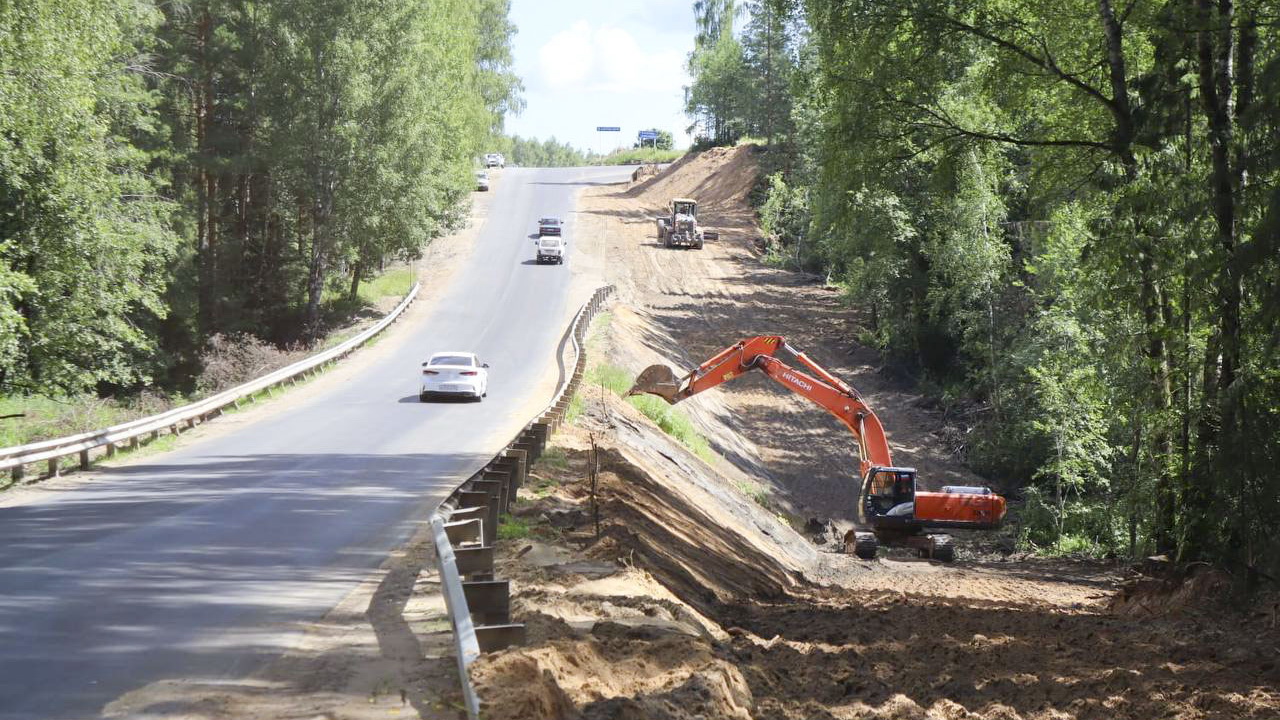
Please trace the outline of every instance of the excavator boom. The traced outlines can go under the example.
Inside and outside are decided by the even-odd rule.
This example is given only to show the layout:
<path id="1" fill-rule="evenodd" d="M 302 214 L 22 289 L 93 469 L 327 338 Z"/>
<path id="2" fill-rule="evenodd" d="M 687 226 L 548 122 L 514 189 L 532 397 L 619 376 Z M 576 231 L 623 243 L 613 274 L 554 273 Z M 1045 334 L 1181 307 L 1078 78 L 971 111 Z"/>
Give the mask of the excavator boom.
<path id="1" fill-rule="evenodd" d="M 669 403 L 674 404 L 754 370 L 759 370 L 772 379 L 821 406 L 847 426 L 859 441 L 862 476 L 873 466 L 892 466 L 891 452 L 880 421 L 855 390 L 823 368 L 803 353 L 793 348 L 780 336 L 758 336 L 741 341 L 717 354 L 680 379 L 667 366 L 655 365 L 646 368 L 639 376 L 627 395 L 647 393 L 662 397 Z M 785 349 L 812 374 L 793 368 L 774 356 L 781 349 Z"/>
<path id="2" fill-rule="evenodd" d="M 850 429 L 859 444 L 862 491 L 859 500 L 860 511 L 884 541 L 901 541 L 914 547 L 927 549 L 931 556 L 951 557 L 950 539 L 945 536 L 917 536 L 922 527 L 949 527 L 984 529 L 1000 526 L 1005 514 L 1005 499 L 983 487 L 944 487 L 942 492 L 915 491 L 915 469 L 893 467 L 890 448 L 881 422 L 855 389 L 788 344 L 782 336 L 755 336 L 728 347 L 682 377 L 660 364 L 644 369 L 627 395 L 644 393 L 658 395 L 673 405 L 755 369 L 825 409 Z M 785 349 L 804 370 L 793 367 L 778 359 L 775 354 Z M 938 553 L 939 544 L 945 540 L 945 553 Z M 862 545 L 854 551 L 863 556 Z M 874 543 L 869 552 L 874 556 Z"/>

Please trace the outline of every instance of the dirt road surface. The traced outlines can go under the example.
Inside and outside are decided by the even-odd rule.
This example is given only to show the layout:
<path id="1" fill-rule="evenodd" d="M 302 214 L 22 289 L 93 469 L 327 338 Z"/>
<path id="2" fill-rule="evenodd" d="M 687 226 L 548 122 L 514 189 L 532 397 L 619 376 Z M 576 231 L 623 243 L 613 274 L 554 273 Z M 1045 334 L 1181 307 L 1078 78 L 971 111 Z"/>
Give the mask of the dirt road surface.
<path id="1" fill-rule="evenodd" d="M 1120 601 L 1121 565 L 1005 556 L 963 547 L 958 562 L 947 566 L 895 554 L 869 563 L 835 552 L 834 543 L 816 544 L 792 528 L 804 517 L 851 518 L 857 460 L 853 440 L 837 422 L 759 377 L 748 377 L 682 404 L 717 456 L 709 464 L 665 434 L 633 407 L 605 391 L 582 392 L 583 411 L 537 467 L 501 548 L 500 576 L 514 579 L 514 615 L 530 625 L 530 645 L 485 656 L 474 671 L 489 718 L 726 718 L 935 720 L 1280 718 L 1280 666 L 1274 617 L 1215 605 L 1226 596 L 1212 591 L 1158 594 L 1136 604 Z M 656 361 L 689 368 L 743 336 L 780 333 L 859 389 L 887 424 L 897 463 L 915 465 L 929 484 L 980 483 L 950 451 L 943 423 L 911 391 L 879 372 L 876 354 L 851 342 L 857 314 L 813 278 L 763 266 L 751 250 L 756 231 L 746 202 L 756 159 L 750 147 L 711 151 L 637 184 L 595 188 L 578 216 L 580 272 L 596 272 L 620 287 L 607 332 L 592 344 L 592 359 L 636 371 Z M 722 237 L 701 251 L 668 251 L 656 243 L 653 220 L 669 197 L 686 195 L 702 200 L 701 219 Z M 770 488 L 766 498 L 740 490 Z M 598 465 L 596 489 L 587 479 Z"/>

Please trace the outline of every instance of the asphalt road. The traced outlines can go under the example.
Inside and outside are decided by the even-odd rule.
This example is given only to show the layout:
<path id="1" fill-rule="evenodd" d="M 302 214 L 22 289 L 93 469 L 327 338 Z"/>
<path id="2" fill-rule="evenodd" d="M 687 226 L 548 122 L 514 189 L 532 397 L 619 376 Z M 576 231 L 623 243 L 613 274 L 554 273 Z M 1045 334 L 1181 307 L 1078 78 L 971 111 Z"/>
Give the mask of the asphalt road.
<path id="1" fill-rule="evenodd" d="M 541 213 L 570 216 L 575 193 L 586 183 L 622 180 L 629 168 L 507 169 L 498 183 L 473 255 L 467 258 L 438 306 L 393 332 L 408 334 L 402 346 L 341 383 L 300 390 L 308 396 L 275 414 L 64 489 L 36 494 L 25 504 L 0 508 L 0 719 L 51 720 L 98 717 L 106 703 L 134 689 L 168 678 L 239 678 L 288 648 L 293 625 L 321 617 L 403 543 L 456 482 L 494 454 L 528 421 L 530 402 L 549 400 L 556 344 L 562 336 L 574 250 L 572 221 L 566 229 L 570 257 L 564 266 L 534 266 L 531 234 Z M 483 403 L 419 403 L 416 398 L 418 366 L 430 353 L 441 350 L 473 350 L 491 365 L 489 396 Z"/>

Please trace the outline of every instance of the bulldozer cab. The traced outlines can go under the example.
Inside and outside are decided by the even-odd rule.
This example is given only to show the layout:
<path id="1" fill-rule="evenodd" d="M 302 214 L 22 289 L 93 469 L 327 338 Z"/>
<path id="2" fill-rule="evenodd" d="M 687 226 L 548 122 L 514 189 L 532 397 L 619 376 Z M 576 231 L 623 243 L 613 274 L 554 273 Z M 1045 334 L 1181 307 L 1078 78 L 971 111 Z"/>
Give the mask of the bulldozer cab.
<path id="1" fill-rule="evenodd" d="M 914 513 L 916 471 L 912 468 L 872 467 L 868 474 L 863 501 L 865 513 L 868 519 L 901 517 L 905 520 L 910 520 Z"/>
<path id="2" fill-rule="evenodd" d="M 671 201 L 672 205 L 672 211 L 673 215 L 686 215 L 695 216 L 697 204 L 695 200 L 686 198 L 676 198 Z"/>

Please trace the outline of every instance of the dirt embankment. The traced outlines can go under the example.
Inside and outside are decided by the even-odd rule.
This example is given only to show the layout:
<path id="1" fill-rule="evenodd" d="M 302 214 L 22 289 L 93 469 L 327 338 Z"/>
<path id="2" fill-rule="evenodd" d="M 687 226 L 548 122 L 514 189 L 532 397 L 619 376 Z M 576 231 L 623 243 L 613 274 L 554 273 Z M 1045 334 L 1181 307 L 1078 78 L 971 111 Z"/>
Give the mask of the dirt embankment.
<path id="1" fill-rule="evenodd" d="M 1104 565 L 1036 560 L 985 562 L 965 554 L 952 566 L 894 556 L 867 563 L 810 543 L 774 512 L 843 518 L 851 514 L 856 455 L 851 437 L 826 415 L 758 377 L 747 377 L 682 405 L 720 458 L 710 465 L 661 432 L 635 409 L 602 389 L 583 393 L 586 410 L 538 466 L 517 513 L 516 537 L 501 542 L 499 575 L 514 578 L 516 618 L 530 624 L 531 645 L 485 656 L 474 670 L 490 718 L 817 718 L 1062 720 L 1066 718 L 1280 718 L 1280 674 L 1274 618 L 1242 616 L 1193 603 L 1175 609 L 1154 600 L 1114 602 L 1119 572 Z M 951 453 L 940 422 L 912 393 L 878 374 L 876 355 L 849 342 L 856 316 L 813 279 L 762 266 L 750 249 L 757 231 L 745 201 L 756 163 L 750 148 L 692 155 L 658 176 L 594 190 L 577 221 L 578 271 L 615 283 L 621 292 L 606 339 L 594 346 L 594 358 L 635 371 L 657 361 L 690 367 L 743 336 L 780 333 L 860 389 L 888 426 L 898 463 L 914 464 L 932 484 L 976 481 Z M 722 235 L 701 251 L 666 251 L 656 241 L 652 219 L 672 196 L 695 196 L 704 222 Z M 737 490 L 752 484 L 775 489 L 765 508 Z M 599 469 L 594 493 L 589 478 L 595 461 Z"/>
<path id="2" fill-rule="evenodd" d="M 937 416 L 925 409 L 920 395 L 881 374 L 878 355 L 854 342 L 859 314 L 841 303 L 838 292 L 813 277 L 765 266 L 753 251 L 759 233 L 746 197 L 753 186 L 757 163 L 755 147 L 719 148 L 680 161 L 661 174 L 627 186 L 596 187 L 584 199 L 587 210 L 578 220 L 580 247 L 600 257 L 603 278 L 620 289 L 614 323 L 621 327 L 608 360 L 633 372 L 657 361 L 690 369 L 743 337 L 778 333 L 858 389 L 887 425 L 896 463 L 918 467 L 922 481 L 933 487 L 948 484 L 981 484 L 952 453 L 949 432 Z M 681 406 L 692 416 L 717 453 L 745 471 L 772 484 L 776 503 L 793 516 L 850 520 L 854 517 L 858 458 L 853 437 L 824 411 L 753 373 Z M 701 224 L 720 232 L 720 239 L 697 251 L 667 250 L 657 241 L 654 220 L 671 197 L 697 198 Z"/>

